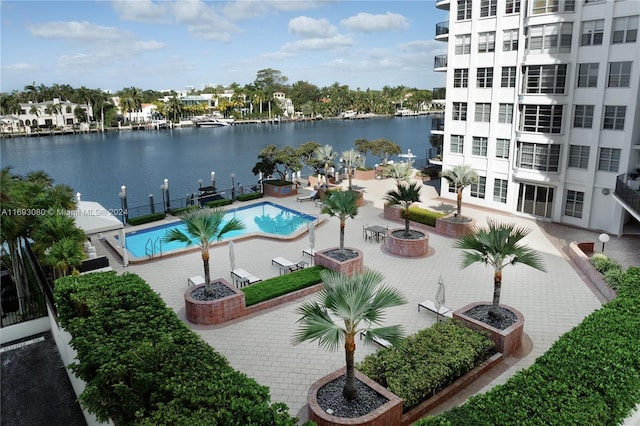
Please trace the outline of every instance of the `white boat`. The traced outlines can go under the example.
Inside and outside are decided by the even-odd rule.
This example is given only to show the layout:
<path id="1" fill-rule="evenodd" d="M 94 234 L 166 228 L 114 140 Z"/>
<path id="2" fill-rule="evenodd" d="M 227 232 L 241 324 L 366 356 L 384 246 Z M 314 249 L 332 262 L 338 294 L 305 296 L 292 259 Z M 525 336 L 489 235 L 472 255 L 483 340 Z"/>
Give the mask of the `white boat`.
<path id="1" fill-rule="evenodd" d="M 417 116 L 419 115 L 418 112 L 404 108 L 396 111 L 395 116 L 398 117 L 404 117 Z"/>
<path id="2" fill-rule="evenodd" d="M 342 113 L 341 114 L 341 118 L 346 119 L 351 119 L 355 118 L 358 114 L 357 112 L 352 110 L 349 110 Z"/>
<path id="3" fill-rule="evenodd" d="M 220 114 L 214 114 L 212 115 L 196 116 L 191 118 L 191 121 L 198 127 L 216 127 L 229 126 L 234 122 L 234 118 L 225 118 Z"/>

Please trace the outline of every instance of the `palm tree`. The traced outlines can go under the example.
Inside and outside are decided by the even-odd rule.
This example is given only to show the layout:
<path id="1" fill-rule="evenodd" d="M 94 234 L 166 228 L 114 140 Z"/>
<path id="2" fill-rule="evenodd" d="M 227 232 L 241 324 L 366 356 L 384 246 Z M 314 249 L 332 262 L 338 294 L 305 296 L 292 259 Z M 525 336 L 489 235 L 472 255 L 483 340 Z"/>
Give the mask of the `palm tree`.
<path id="1" fill-rule="evenodd" d="M 341 159 L 346 168 L 348 176 L 348 190 L 351 191 L 352 189 L 352 174 L 354 169 L 362 166 L 363 162 L 359 152 L 353 149 L 343 152 Z"/>
<path id="2" fill-rule="evenodd" d="M 319 294 L 317 300 L 304 302 L 296 311 L 303 316 L 298 321 L 301 325 L 292 340 L 293 345 L 308 341 L 318 341 L 319 345 L 333 351 L 344 343 L 346 362 L 346 381 L 342 394 L 349 400 L 355 400 L 358 396 L 355 380 L 355 369 L 354 356 L 356 347 L 355 337 L 359 332 L 365 331 L 365 343 L 371 342 L 374 337 L 385 339 L 392 344 L 398 344 L 403 336 L 402 326 L 371 327 L 382 324 L 384 310 L 407 303 L 406 298 L 396 289 L 382 283 L 384 279 L 382 274 L 373 270 L 367 270 L 361 274 L 346 275 L 330 270 L 323 270 L 320 274 L 323 284 L 323 289 Z"/>
<path id="3" fill-rule="evenodd" d="M 499 319 L 502 315 L 499 308 L 502 280 L 502 271 L 505 266 L 521 263 L 541 271 L 546 272 L 539 252 L 520 244 L 520 241 L 530 233 L 530 229 L 518 227 L 514 224 L 502 224 L 488 218 L 488 228 L 474 228 L 473 233 L 461 237 L 454 243 L 453 247 L 468 250 L 463 252 L 461 266 L 465 268 L 475 263 L 481 263 L 494 268 L 494 289 L 492 306 L 489 313 Z"/>
<path id="4" fill-rule="evenodd" d="M 358 209 L 357 202 L 359 198 L 359 194 L 353 191 L 332 191 L 327 194 L 323 201 L 322 213 L 330 215 L 332 217 L 338 217 L 340 222 L 340 240 L 339 249 L 340 253 L 344 253 L 344 233 L 346 221 L 347 218 L 354 218 L 358 213 Z"/>
<path id="5" fill-rule="evenodd" d="M 39 127 L 39 121 L 38 119 L 40 115 L 40 111 L 37 105 L 32 105 L 29 110 L 29 114 L 37 116 L 36 117 L 36 118 L 32 125 L 32 127 Z"/>
<path id="6" fill-rule="evenodd" d="M 444 178 L 451 184 L 453 184 L 457 193 L 457 217 L 461 219 L 462 193 L 463 189 L 469 185 L 474 184 L 478 181 L 478 177 L 474 170 L 468 165 L 459 165 L 447 170 L 443 171 L 441 175 Z"/>
<path id="7" fill-rule="evenodd" d="M 400 182 L 407 181 L 411 176 L 412 172 L 412 168 L 410 163 L 393 163 L 385 167 L 383 171 L 383 176 L 392 178 L 396 181 L 396 185 L 400 185 Z"/>
<path id="8" fill-rule="evenodd" d="M 403 209 L 403 215 L 405 219 L 405 229 L 404 234 L 406 237 L 410 236 L 410 224 L 409 209 L 413 203 L 420 201 L 420 192 L 422 188 L 421 184 L 417 182 L 408 182 L 398 181 L 397 184 L 396 189 L 388 191 L 384 197 L 390 206 L 395 205 L 400 205 Z"/>
<path id="9" fill-rule="evenodd" d="M 203 263 L 205 278 L 206 292 L 211 295 L 213 291 L 210 280 L 209 247 L 211 240 L 219 241 L 229 232 L 244 229 L 245 225 L 240 219 L 232 218 L 225 222 L 225 213 L 224 209 L 214 209 L 206 208 L 204 209 L 188 211 L 180 216 L 186 228 L 186 233 L 178 229 L 172 229 L 163 240 L 166 242 L 176 241 L 185 243 L 188 246 L 195 244 L 200 248 Z"/>
<path id="10" fill-rule="evenodd" d="M 44 257 L 44 263 L 53 267 L 55 277 L 65 276 L 68 274 L 69 268 L 74 268 L 80 265 L 85 257 L 81 242 L 80 242 L 73 238 L 65 237 L 54 243 L 47 251 Z"/>
<path id="11" fill-rule="evenodd" d="M 334 151 L 332 146 L 328 144 L 324 144 L 326 145 L 319 147 L 316 151 L 316 156 L 320 162 L 324 164 L 325 179 L 327 179 L 330 166 L 333 166 L 333 162 L 336 157 L 338 153 Z"/>
<path id="12" fill-rule="evenodd" d="M 80 244 L 87 239 L 84 232 L 76 226 L 73 218 L 69 216 L 61 214 L 48 215 L 38 216 L 36 223 L 31 236 L 34 241 L 34 250 L 41 255 L 47 252 L 53 246 L 64 239 L 76 241 Z"/>

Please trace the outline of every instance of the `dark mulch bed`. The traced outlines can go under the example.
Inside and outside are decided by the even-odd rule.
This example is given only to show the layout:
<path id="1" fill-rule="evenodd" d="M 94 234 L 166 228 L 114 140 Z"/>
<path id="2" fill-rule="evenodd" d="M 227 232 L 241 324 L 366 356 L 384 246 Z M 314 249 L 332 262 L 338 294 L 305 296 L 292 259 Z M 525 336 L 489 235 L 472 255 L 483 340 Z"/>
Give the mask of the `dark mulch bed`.
<path id="1" fill-rule="evenodd" d="M 479 305 L 465 312 L 465 315 L 489 325 L 499 330 L 503 330 L 517 322 L 517 316 L 511 311 L 503 307 L 499 307 L 499 309 L 502 314 L 501 318 L 496 317 L 489 314 L 490 305 Z"/>
<path id="2" fill-rule="evenodd" d="M 448 222 L 457 223 L 468 223 L 472 221 L 472 219 L 467 217 L 461 216 L 449 216 L 451 217 L 447 217 L 440 219 Z"/>
<path id="3" fill-rule="evenodd" d="M 209 301 L 219 299 L 236 294 L 232 290 L 225 285 L 219 282 L 214 282 L 210 284 L 214 292 L 212 294 L 208 294 L 206 290 L 206 286 L 198 288 L 191 292 L 191 297 L 196 300 L 201 301 Z"/>
<path id="4" fill-rule="evenodd" d="M 331 250 L 323 252 L 326 256 L 330 257 L 335 260 L 342 262 L 359 257 L 358 256 L 358 252 L 350 249 L 346 249 L 342 252 L 338 249 L 334 249 L 336 250 Z"/>
<path id="5" fill-rule="evenodd" d="M 352 418 L 365 415 L 385 404 L 389 400 L 357 379 L 356 380 L 356 385 L 359 395 L 357 399 L 352 401 L 347 400 L 342 394 L 346 378 L 345 376 L 341 376 L 323 386 L 318 390 L 317 399 L 319 406 L 326 412 L 337 417 L 346 418 Z"/>
<path id="6" fill-rule="evenodd" d="M 392 230 L 392 234 L 395 238 L 404 239 L 415 240 L 424 238 L 425 236 L 426 235 L 422 232 L 414 230 L 409 230 L 408 234 L 405 230 L 394 230 L 393 232 Z"/>

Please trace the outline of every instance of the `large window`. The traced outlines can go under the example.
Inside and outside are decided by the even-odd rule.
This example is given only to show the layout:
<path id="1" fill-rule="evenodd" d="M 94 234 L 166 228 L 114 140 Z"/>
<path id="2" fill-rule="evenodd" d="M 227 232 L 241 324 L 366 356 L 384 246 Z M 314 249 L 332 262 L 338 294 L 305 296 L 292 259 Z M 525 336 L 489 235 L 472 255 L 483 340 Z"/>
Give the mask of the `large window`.
<path id="1" fill-rule="evenodd" d="M 452 120 L 465 121 L 466 121 L 467 117 L 467 103 L 465 102 L 453 102 L 452 115 Z"/>
<path id="2" fill-rule="evenodd" d="M 526 132 L 547 133 L 560 133 L 562 128 L 562 121 L 563 105 L 521 105 L 522 111 L 520 125 L 521 130 Z"/>
<path id="3" fill-rule="evenodd" d="M 510 140 L 508 139 L 496 139 L 496 158 L 508 159 L 509 157 L 510 145 Z"/>
<path id="4" fill-rule="evenodd" d="M 599 63 L 584 63 L 578 65 L 578 72 L 577 87 L 597 87 L 597 83 L 599 67 Z"/>
<path id="5" fill-rule="evenodd" d="M 619 169 L 620 158 L 621 150 L 613 148 L 600 148 L 599 156 L 598 161 L 598 171 L 616 172 L 617 173 Z"/>
<path id="6" fill-rule="evenodd" d="M 516 66 L 512 67 L 502 67 L 501 87 L 506 88 L 504 87 L 509 87 L 513 88 L 516 84 Z"/>
<path id="7" fill-rule="evenodd" d="M 519 29 L 511 29 L 509 30 L 503 30 L 503 51 L 517 51 L 518 47 L 518 41 Z"/>
<path id="8" fill-rule="evenodd" d="M 457 35 L 455 41 L 455 55 L 465 54 L 469 54 L 471 45 L 471 34 L 465 34 L 463 35 Z"/>
<path id="9" fill-rule="evenodd" d="M 529 30 L 529 34 L 526 39 L 525 43 L 525 47 L 528 53 L 534 54 L 549 53 L 547 54 L 560 53 L 569 53 L 571 50 L 573 24 L 569 22 L 559 23 L 532 26 Z"/>
<path id="10" fill-rule="evenodd" d="M 585 21 L 582 23 L 580 44 L 581 46 L 596 45 L 601 45 L 603 41 L 604 25 L 604 19 L 596 20 Z"/>
<path id="11" fill-rule="evenodd" d="M 491 103 L 475 103 L 474 120 L 477 122 L 490 122 L 491 108 Z"/>
<path id="12" fill-rule="evenodd" d="M 575 105 L 573 127 L 576 128 L 592 128 L 593 119 L 594 111 L 594 105 Z"/>
<path id="13" fill-rule="evenodd" d="M 463 154 L 464 140 L 464 136 L 462 135 L 451 135 L 450 146 L 450 152 L 453 153 Z"/>
<path id="14" fill-rule="evenodd" d="M 507 180 L 499 179 L 494 179 L 494 187 L 493 200 L 502 203 L 506 203 L 507 196 L 508 182 Z"/>
<path id="15" fill-rule="evenodd" d="M 637 14 L 636 16 L 614 18 L 612 32 L 612 44 L 629 43 L 635 43 L 637 39 L 638 25 L 639 18 Z"/>
<path id="16" fill-rule="evenodd" d="M 497 0 L 481 0 L 480 12 L 480 16 L 483 17 L 496 16 L 497 8 Z"/>
<path id="17" fill-rule="evenodd" d="M 491 88 L 493 80 L 493 67 L 487 68 L 477 68 L 477 88 Z"/>
<path id="18" fill-rule="evenodd" d="M 590 148 L 589 146 L 577 145 L 570 145 L 568 167 L 584 169 L 587 169 L 589 160 Z"/>
<path id="19" fill-rule="evenodd" d="M 564 94 L 565 88 L 567 68 L 567 64 L 556 64 L 554 65 L 532 65 L 523 67 L 523 92 L 530 94 Z"/>
<path id="20" fill-rule="evenodd" d="M 516 207 L 516 211 L 542 217 L 550 218 L 553 208 L 554 188 L 549 186 L 527 184 L 521 183 L 519 185 L 518 198 Z"/>
<path id="21" fill-rule="evenodd" d="M 628 61 L 624 62 L 609 62 L 608 80 L 608 87 L 630 87 L 630 81 L 632 61 Z"/>
<path id="22" fill-rule="evenodd" d="M 514 105 L 509 103 L 502 103 L 500 104 L 499 105 L 499 113 L 498 122 L 500 123 L 504 123 L 511 124 L 513 121 L 513 111 Z"/>
<path id="23" fill-rule="evenodd" d="M 466 68 L 462 69 L 454 69 L 454 88 L 464 88 L 468 87 L 468 82 L 469 70 Z"/>
<path id="24" fill-rule="evenodd" d="M 472 137 L 472 155 L 486 157 L 487 155 L 488 139 L 485 137 Z"/>
<path id="25" fill-rule="evenodd" d="M 519 0 L 506 0 L 506 5 L 505 12 L 506 14 L 519 13 L 520 11 L 520 5 L 521 1 Z"/>
<path id="26" fill-rule="evenodd" d="M 470 186 L 470 196 L 472 197 L 484 199 L 485 198 L 486 186 L 486 177 L 482 176 L 479 176 L 476 183 L 472 183 Z"/>
<path id="27" fill-rule="evenodd" d="M 533 0 L 532 13 L 533 15 L 549 13 L 564 12 L 573 12 L 575 9 L 575 0 Z"/>
<path id="28" fill-rule="evenodd" d="M 624 130 L 625 117 L 626 113 L 626 106 L 605 106 L 604 111 L 603 129 Z"/>
<path id="29" fill-rule="evenodd" d="M 479 33 L 479 37 L 478 52 L 482 53 L 491 52 L 495 52 L 495 32 L 486 32 L 482 33 Z"/>
<path id="30" fill-rule="evenodd" d="M 557 172 L 559 163 L 560 151 L 560 145 L 539 144 L 520 142 L 518 144 L 518 153 L 516 161 L 516 165 L 520 168 L 548 172 Z"/>
<path id="31" fill-rule="evenodd" d="M 457 5 L 457 20 L 466 20 L 471 19 L 472 9 L 472 0 L 458 0 Z"/>
<path id="32" fill-rule="evenodd" d="M 584 192 L 580 192 L 571 190 L 567 190 L 566 195 L 566 199 L 565 206 L 564 215 L 578 218 L 582 218 L 582 214 L 584 201 Z"/>

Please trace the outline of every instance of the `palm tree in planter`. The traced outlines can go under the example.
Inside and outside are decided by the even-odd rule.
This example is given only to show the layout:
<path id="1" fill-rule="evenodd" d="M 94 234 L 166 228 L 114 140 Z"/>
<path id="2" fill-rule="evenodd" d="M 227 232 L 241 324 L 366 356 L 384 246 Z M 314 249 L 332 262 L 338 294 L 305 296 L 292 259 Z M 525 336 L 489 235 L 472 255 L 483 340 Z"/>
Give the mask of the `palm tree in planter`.
<path id="1" fill-rule="evenodd" d="M 462 218 L 461 212 L 462 200 L 462 191 L 468 186 L 477 183 L 478 177 L 475 171 L 468 165 L 459 165 L 452 168 L 453 169 L 446 170 L 441 173 L 441 177 L 445 178 L 449 183 L 453 185 L 457 194 L 457 218 Z"/>
<path id="2" fill-rule="evenodd" d="M 404 237 L 411 237 L 410 226 L 409 209 L 412 204 L 420 200 L 420 192 L 422 188 L 421 184 L 417 182 L 397 181 L 396 189 L 388 191 L 384 197 L 390 206 L 399 205 L 403 208 L 403 214 L 405 221 Z"/>
<path id="3" fill-rule="evenodd" d="M 521 263 L 541 271 L 546 272 L 539 252 L 520 244 L 521 240 L 529 234 L 531 230 L 527 228 L 518 227 L 514 224 L 500 223 L 488 218 L 488 228 L 475 228 L 473 232 L 460 238 L 454 243 L 454 247 L 465 250 L 462 255 L 461 267 L 465 268 L 475 263 L 481 263 L 494 268 L 494 286 L 493 299 L 489 314 L 496 318 L 501 318 L 502 314 L 499 307 L 502 282 L 502 271 L 505 266 Z"/>
<path id="4" fill-rule="evenodd" d="M 355 217 L 358 213 L 358 209 L 357 202 L 360 195 L 354 191 L 331 191 L 329 196 L 324 198 L 321 213 L 327 214 L 332 217 L 337 217 L 340 222 L 340 235 L 339 252 L 344 254 L 344 234 L 346 219 Z"/>
<path id="5" fill-rule="evenodd" d="M 225 223 L 225 209 L 218 209 L 205 208 L 201 209 L 188 211 L 180 216 L 180 217 L 186 228 L 186 233 L 178 229 L 172 229 L 162 241 L 167 242 L 177 241 L 185 243 L 188 246 L 195 244 L 200 248 L 203 263 L 205 279 L 205 290 L 208 295 L 214 294 L 210 279 L 209 245 L 212 240 L 220 241 L 224 235 L 232 231 L 240 230 L 245 228 L 245 224 L 240 220 L 236 218 L 232 218 Z"/>
<path id="6" fill-rule="evenodd" d="M 292 344 L 299 344 L 306 341 L 317 341 L 321 347 L 334 351 L 344 343 L 346 362 L 346 378 L 343 394 L 348 400 L 358 399 L 358 391 L 356 387 L 354 355 L 356 347 L 355 338 L 359 332 L 365 331 L 365 343 L 377 338 L 384 339 L 395 345 L 401 341 L 403 336 L 402 327 L 398 325 L 383 327 L 372 327 L 372 325 L 381 325 L 385 309 L 405 304 L 407 300 L 399 290 L 382 283 L 384 279 L 382 274 L 373 270 L 367 270 L 361 274 L 345 275 L 329 270 L 323 270 L 320 274 L 323 284 L 323 289 L 319 294 L 317 300 L 304 302 L 296 311 L 303 316 L 297 321 L 302 325 L 292 339 Z"/>

